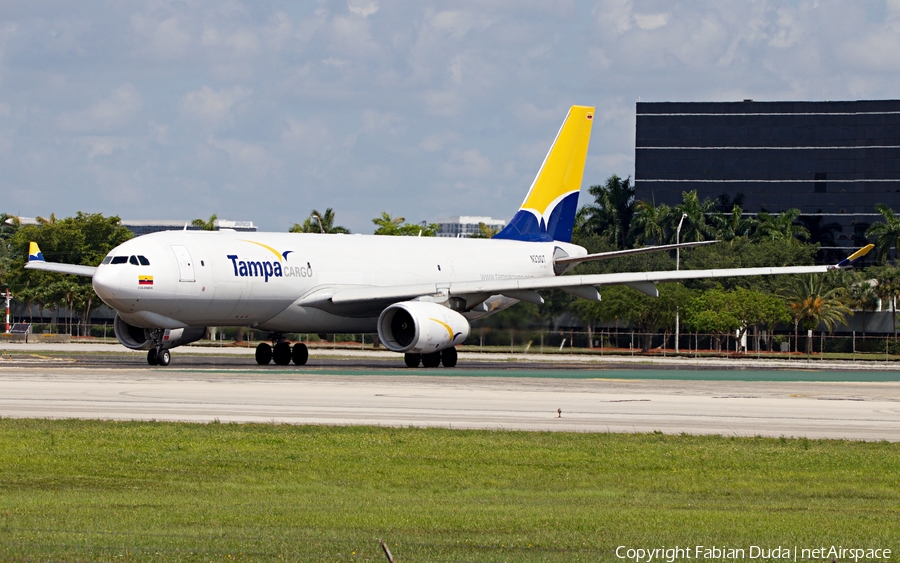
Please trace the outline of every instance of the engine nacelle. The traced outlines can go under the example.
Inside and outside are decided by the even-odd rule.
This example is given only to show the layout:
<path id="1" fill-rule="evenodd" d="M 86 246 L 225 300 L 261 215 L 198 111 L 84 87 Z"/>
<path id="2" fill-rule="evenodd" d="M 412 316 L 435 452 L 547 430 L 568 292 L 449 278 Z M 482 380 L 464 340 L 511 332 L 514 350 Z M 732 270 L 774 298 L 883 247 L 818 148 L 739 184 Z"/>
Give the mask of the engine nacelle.
<path id="1" fill-rule="evenodd" d="M 126 322 L 117 315 L 114 320 L 114 328 L 115 336 L 121 344 L 130 349 L 137 350 L 149 350 L 153 345 L 150 329 L 137 327 Z M 163 331 L 161 344 L 163 349 L 168 349 L 194 342 L 202 339 L 206 332 L 206 327 L 189 327 Z"/>
<path id="2" fill-rule="evenodd" d="M 380 340 L 388 349 L 397 352 L 420 353 L 431 353 L 460 344 L 469 336 L 470 328 L 467 319 L 460 314 L 440 304 L 427 302 L 401 302 L 387 307 L 379 317 L 377 328 Z"/>

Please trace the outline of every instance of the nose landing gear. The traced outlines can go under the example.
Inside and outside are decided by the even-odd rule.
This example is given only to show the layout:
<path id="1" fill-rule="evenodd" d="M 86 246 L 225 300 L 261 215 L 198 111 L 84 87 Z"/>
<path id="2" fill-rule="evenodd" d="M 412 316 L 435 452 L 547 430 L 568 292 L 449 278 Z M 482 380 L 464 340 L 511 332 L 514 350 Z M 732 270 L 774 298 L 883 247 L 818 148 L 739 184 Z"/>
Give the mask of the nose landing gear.
<path id="1" fill-rule="evenodd" d="M 274 360 L 275 365 L 286 366 L 292 362 L 296 365 L 305 365 L 308 359 L 309 355 L 307 346 L 302 343 L 297 343 L 291 346 L 289 342 L 285 340 L 284 334 L 278 333 L 274 333 L 269 336 L 275 346 L 273 346 L 265 342 L 258 344 L 255 354 L 256 362 L 260 365 L 267 365 Z"/>

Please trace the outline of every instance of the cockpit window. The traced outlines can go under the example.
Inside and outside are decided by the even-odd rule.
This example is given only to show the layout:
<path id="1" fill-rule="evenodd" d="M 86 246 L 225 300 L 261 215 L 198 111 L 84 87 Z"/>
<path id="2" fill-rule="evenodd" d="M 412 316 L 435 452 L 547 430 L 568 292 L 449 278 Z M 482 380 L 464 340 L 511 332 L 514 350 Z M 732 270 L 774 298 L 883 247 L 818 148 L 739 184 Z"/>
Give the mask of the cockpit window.
<path id="1" fill-rule="evenodd" d="M 114 257 L 113 257 L 111 262 L 113 265 L 118 264 L 123 264 L 128 262 L 128 257 L 126 256 L 116 256 Z"/>
<path id="2" fill-rule="evenodd" d="M 149 260 L 145 257 L 141 255 L 137 257 L 141 265 L 145 266 L 149 266 L 150 264 Z"/>
<path id="3" fill-rule="evenodd" d="M 140 265 L 136 256 L 132 255 L 131 257 L 130 255 L 129 263 L 133 265 Z"/>
<path id="4" fill-rule="evenodd" d="M 102 262 L 102 264 L 109 264 L 113 257 L 111 256 L 106 256 Z"/>

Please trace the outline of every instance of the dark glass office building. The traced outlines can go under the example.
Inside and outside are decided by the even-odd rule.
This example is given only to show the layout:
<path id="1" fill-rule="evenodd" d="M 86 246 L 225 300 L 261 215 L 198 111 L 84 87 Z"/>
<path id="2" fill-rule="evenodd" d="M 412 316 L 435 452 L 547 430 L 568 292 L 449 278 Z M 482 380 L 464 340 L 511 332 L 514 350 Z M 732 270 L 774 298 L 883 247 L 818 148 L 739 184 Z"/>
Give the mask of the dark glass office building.
<path id="1" fill-rule="evenodd" d="M 682 202 L 683 191 L 696 190 L 702 199 L 727 194 L 732 200 L 742 194 L 745 212 L 777 212 L 795 207 L 806 215 L 837 222 L 843 226 L 835 245 L 851 247 L 861 244 L 866 228 L 879 217 L 874 206 L 880 202 L 900 211 L 900 100 L 839 102 L 761 102 L 637 103 L 635 185 L 637 198 L 672 205 Z"/>

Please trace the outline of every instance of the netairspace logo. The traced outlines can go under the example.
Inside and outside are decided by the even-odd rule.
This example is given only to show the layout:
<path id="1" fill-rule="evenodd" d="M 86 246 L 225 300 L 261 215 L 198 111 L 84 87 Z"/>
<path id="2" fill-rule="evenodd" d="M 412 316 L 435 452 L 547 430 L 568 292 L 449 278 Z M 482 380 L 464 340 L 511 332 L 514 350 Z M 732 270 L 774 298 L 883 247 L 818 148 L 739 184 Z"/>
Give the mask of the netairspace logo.
<path id="1" fill-rule="evenodd" d="M 280 262 L 274 261 L 248 261 L 240 260 L 238 255 L 226 255 L 232 264 L 235 277 L 262 277 L 266 283 L 271 278 L 293 277 L 300 278 L 312 277 L 314 271 L 308 261 L 305 267 L 283 266 Z"/>
<path id="2" fill-rule="evenodd" d="M 752 545 L 748 547 L 733 547 L 696 545 L 689 546 L 633 548 L 626 546 L 617 546 L 615 553 L 617 558 L 638 563 L 647 563 L 658 562 L 673 563 L 684 560 L 737 560 L 792 561 L 822 561 L 843 560 L 857 562 L 862 561 L 882 561 L 891 559 L 892 550 L 880 548 L 845 548 L 841 546 L 825 546 L 810 548 L 775 546 L 777 547 L 763 547 Z"/>

